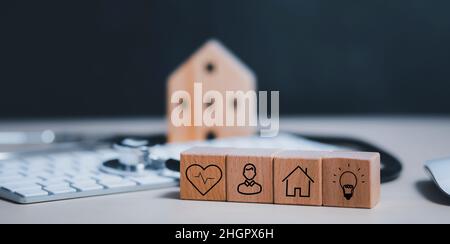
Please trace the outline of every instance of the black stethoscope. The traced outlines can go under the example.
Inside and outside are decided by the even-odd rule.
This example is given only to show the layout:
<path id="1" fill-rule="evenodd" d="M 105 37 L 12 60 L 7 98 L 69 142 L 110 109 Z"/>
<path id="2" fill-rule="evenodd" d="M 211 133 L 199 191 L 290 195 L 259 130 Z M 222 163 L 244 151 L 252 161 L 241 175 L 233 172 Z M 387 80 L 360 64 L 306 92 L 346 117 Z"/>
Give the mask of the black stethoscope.
<path id="1" fill-rule="evenodd" d="M 109 139 L 104 141 L 106 143 L 112 143 L 115 150 L 119 156 L 115 159 L 109 160 L 101 164 L 100 169 L 107 173 L 125 176 L 141 176 L 153 173 L 156 171 L 167 169 L 178 172 L 180 171 L 180 162 L 175 159 L 158 158 L 151 154 L 151 146 L 165 143 L 166 139 L 164 135 L 151 136 L 136 138 L 118 137 Z M 398 178 L 402 170 L 402 165 L 398 159 L 388 152 L 377 147 L 367 142 L 353 138 L 330 136 L 300 135 L 295 134 L 298 136 L 315 141 L 339 146 L 343 146 L 356 150 L 363 151 L 380 152 L 382 161 L 381 178 L 382 183 L 390 182 Z"/>

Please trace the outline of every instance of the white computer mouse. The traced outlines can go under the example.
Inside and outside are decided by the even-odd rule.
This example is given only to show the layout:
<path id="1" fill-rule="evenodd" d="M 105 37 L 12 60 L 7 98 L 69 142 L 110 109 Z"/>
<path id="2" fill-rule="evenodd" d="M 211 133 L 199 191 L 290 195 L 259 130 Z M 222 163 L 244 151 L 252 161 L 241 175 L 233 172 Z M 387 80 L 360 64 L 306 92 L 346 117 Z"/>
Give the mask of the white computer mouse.
<path id="1" fill-rule="evenodd" d="M 430 176 L 437 185 L 441 190 L 443 192 L 449 196 L 450 196 L 450 158 L 445 158 L 447 159 L 430 160 L 425 163 L 425 167 L 426 171 L 430 174 Z"/>

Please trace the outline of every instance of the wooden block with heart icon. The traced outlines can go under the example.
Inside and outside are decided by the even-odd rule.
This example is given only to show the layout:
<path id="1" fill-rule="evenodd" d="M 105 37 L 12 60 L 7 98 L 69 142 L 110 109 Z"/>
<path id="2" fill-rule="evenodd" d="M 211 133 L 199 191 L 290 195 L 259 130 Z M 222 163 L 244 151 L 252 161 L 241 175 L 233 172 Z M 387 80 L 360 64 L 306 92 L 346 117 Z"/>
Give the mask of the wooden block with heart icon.
<path id="1" fill-rule="evenodd" d="M 226 158 L 228 149 L 206 148 L 197 147 L 184 152 L 181 154 L 180 167 L 180 199 L 191 200 L 225 201 L 227 200 L 226 191 Z"/>

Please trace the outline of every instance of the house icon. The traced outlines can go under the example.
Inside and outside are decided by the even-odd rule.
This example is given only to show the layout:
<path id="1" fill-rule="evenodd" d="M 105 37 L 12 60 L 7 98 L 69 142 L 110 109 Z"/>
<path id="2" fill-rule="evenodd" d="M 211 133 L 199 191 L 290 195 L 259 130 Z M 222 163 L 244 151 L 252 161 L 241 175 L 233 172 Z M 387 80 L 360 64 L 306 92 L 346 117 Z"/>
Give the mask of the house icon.
<path id="1" fill-rule="evenodd" d="M 315 182 L 314 181 L 308 174 L 308 170 L 307 168 L 303 169 L 302 167 L 298 166 L 291 172 L 291 173 L 282 180 L 282 182 L 285 182 L 286 192 L 286 197 L 300 197 L 309 198 L 311 195 L 311 184 Z"/>
<path id="2" fill-rule="evenodd" d="M 169 76 L 167 84 L 167 94 L 168 142 L 179 142 L 210 139 L 227 137 L 244 136 L 249 136 L 255 133 L 255 126 L 203 126 L 190 125 L 186 126 L 174 126 L 171 122 L 171 117 L 172 111 L 180 106 L 183 108 L 183 113 L 189 114 L 193 118 L 199 107 L 194 104 L 195 99 L 199 97 L 194 91 L 195 84 L 201 83 L 204 95 L 209 91 L 216 91 L 220 94 L 225 97 L 228 92 L 234 92 L 238 91 L 247 92 L 256 90 L 256 78 L 253 72 L 221 43 L 214 39 L 208 41 L 184 63 Z M 234 111 L 234 117 L 246 108 L 246 104 L 236 99 L 231 101 L 223 101 L 223 111 Z M 191 99 L 187 99 L 181 98 L 178 104 L 174 104 L 171 100 L 172 94 L 180 90 L 186 92 Z M 203 111 L 214 105 L 215 106 L 214 102 L 203 103 Z M 222 120 L 227 121 L 226 115 L 224 115 Z M 250 111 L 244 111 L 248 116 Z"/>

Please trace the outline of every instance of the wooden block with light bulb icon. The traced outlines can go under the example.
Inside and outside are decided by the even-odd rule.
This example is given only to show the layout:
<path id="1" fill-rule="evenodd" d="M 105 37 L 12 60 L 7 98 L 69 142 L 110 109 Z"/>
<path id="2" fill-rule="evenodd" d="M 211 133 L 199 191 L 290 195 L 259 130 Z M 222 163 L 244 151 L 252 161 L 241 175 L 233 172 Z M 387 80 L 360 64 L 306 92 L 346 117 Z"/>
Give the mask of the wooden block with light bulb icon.
<path id="1" fill-rule="evenodd" d="M 323 199 L 323 206 L 362 208 L 372 208 L 376 206 L 380 199 L 380 154 L 367 152 L 334 152 L 326 154 L 322 159 Z"/>

